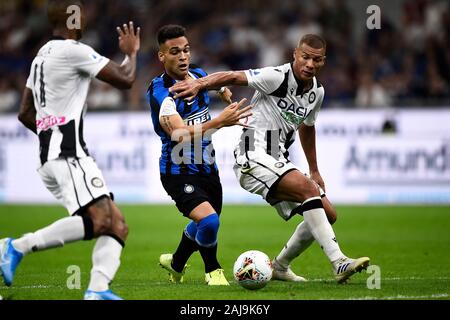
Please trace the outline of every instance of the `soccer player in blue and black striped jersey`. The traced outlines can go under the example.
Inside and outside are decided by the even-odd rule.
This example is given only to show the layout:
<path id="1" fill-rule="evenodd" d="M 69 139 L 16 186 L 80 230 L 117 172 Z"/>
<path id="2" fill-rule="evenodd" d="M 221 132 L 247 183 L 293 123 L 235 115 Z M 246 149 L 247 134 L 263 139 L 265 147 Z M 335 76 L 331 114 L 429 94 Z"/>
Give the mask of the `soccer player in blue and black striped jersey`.
<path id="1" fill-rule="evenodd" d="M 217 259 L 217 235 L 219 227 L 219 217 L 222 207 L 222 189 L 215 160 L 211 137 L 212 132 L 225 126 L 241 125 L 239 120 L 248 117 L 250 106 L 241 109 L 245 99 L 237 103 L 231 103 L 231 92 L 225 88 L 218 90 L 223 100 L 230 103 L 217 118 L 211 119 L 208 108 L 210 100 L 207 90 L 199 92 L 190 102 L 181 99 L 175 99 L 168 89 L 178 81 L 190 78 L 196 79 L 206 76 L 205 70 L 190 64 L 190 47 L 183 27 L 176 25 L 165 25 L 158 31 L 159 59 L 164 65 L 165 72 L 151 81 L 147 94 L 151 110 L 153 126 L 162 141 L 162 152 L 160 160 L 160 174 L 163 187 L 175 202 L 179 211 L 192 220 L 184 229 L 180 243 L 174 254 L 161 254 L 159 264 L 169 272 L 169 280 L 173 282 L 182 282 L 187 260 L 195 251 L 199 250 L 205 265 L 205 280 L 208 285 L 229 285 L 222 268 Z"/>

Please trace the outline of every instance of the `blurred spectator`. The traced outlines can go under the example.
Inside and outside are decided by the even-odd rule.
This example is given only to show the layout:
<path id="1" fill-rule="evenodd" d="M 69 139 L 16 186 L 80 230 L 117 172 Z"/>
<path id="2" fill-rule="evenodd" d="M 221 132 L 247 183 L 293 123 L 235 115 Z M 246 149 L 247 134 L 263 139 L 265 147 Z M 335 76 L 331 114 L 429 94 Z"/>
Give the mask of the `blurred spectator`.
<path id="1" fill-rule="evenodd" d="M 87 102 L 88 106 L 91 110 L 99 110 L 103 111 L 110 110 L 119 110 L 123 107 L 123 103 L 122 92 L 114 88 L 108 84 L 104 82 L 95 79 L 92 83 L 91 90 L 88 96 Z"/>
<path id="2" fill-rule="evenodd" d="M 295 22 L 287 28 L 286 36 L 287 44 L 293 48 L 297 46 L 299 41 L 301 37 L 307 34 L 317 34 L 322 35 L 322 29 L 318 22 L 314 21 L 313 18 L 309 12 L 305 10 L 299 10 L 298 16 Z"/>
<path id="3" fill-rule="evenodd" d="M 319 33 L 327 39 L 327 64 L 319 78 L 324 85 L 327 93 L 324 108 L 345 107 L 382 107 L 388 104 L 395 106 L 450 106 L 450 5 L 448 0 L 388 0 L 378 2 L 382 11 L 381 30 L 367 30 L 365 24 L 367 16 L 360 3 L 371 5 L 370 0 L 288 0 L 284 1 L 236 0 L 168 0 L 164 1 L 150 0 L 111 1 L 105 0 L 85 0 L 88 26 L 82 40 L 108 57 L 115 57 L 119 51 L 115 26 L 131 19 L 142 28 L 141 50 L 138 63 L 138 78 L 131 91 L 121 92 L 97 84 L 92 88 L 89 99 L 92 108 L 108 110 L 144 110 L 148 108 L 145 93 L 151 79 L 162 71 L 157 57 L 156 32 L 162 25 L 170 23 L 183 24 L 187 29 L 193 50 L 192 54 L 193 62 L 199 64 L 209 73 L 221 70 L 242 69 L 281 64 L 291 60 L 293 50 L 302 34 Z M 0 112 L 16 111 L 32 58 L 40 47 L 51 38 L 45 10 L 45 0 L 0 0 Z M 251 97 L 252 91 L 240 88 L 233 88 L 234 98 Z"/>
<path id="4" fill-rule="evenodd" d="M 368 72 L 363 72 L 359 80 L 359 87 L 357 88 L 356 101 L 357 105 L 363 108 L 387 108 L 391 106 L 392 102 L 391 98 L 387 92 L 382 85 L 374 81 L 372 75 Z"/>
<path id="5" fill-rule="evenodd" d="M 16 111 L 18 110 L 19 98 L 19 92 L 13 87 L 8 79 L 2 78 L 0 78 L 0 112 Z"/>

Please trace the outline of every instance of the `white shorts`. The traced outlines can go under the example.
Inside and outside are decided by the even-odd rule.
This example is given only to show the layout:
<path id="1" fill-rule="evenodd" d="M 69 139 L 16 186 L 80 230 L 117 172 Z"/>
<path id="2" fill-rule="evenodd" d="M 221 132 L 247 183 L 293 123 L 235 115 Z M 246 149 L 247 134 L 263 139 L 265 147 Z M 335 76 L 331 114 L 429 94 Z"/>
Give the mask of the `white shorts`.
<path id="1" fill-rule="evenodd" d="M 106 186 L 103 176 L 93 158 L 89 157 L 79 158 L 68 157 L 70 158 L 61 158 L 48 161 L 37 170 L 47 188 L 67 209 L 69 214 L 73 215 L 100 197 L 105 195 L 110 196 L 110 192 Z"/>
<path id="2" fill-rule="evenodd" d="M 248 157 L 244 155 L 237 156 L 235 164 L 233 168 L 236 176 L 242 188 L 252 193 L 260 195 L 270 204 L 276 209 L 278 213 L 284 220 L 288 220 L 297 213 L 301 213 L 301 203 L 285 201 L 278 201 L 267 196 L 269 192 L 274 189 L 282 178 L 289 172 L 293 170 L 301 171 L 293 164 L 289 161 L 281 157 L 277 160 L 271 156 L 265 153 L 248 152 Z M 318 186 L 321 196 L 325 196 L 324 190 Z"/>

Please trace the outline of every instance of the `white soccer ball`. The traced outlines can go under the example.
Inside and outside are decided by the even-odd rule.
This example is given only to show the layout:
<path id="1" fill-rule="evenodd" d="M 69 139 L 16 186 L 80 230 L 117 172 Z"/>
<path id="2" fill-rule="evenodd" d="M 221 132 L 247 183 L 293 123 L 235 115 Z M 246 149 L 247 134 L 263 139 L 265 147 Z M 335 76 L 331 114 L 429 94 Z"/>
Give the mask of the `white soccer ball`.
<path id="1" fill-rule="evenodd" d="M 272 266 L 271 261 L 268 256 L 264 253 L 260 251 L 256 250 L 251 250 L 243 253 L 238 257 L 234 264 L 233 273 L 235 280 L 243 287 L 250 290 L 254 290 L 262 288 L 271 280 L 272 276 Z"/>

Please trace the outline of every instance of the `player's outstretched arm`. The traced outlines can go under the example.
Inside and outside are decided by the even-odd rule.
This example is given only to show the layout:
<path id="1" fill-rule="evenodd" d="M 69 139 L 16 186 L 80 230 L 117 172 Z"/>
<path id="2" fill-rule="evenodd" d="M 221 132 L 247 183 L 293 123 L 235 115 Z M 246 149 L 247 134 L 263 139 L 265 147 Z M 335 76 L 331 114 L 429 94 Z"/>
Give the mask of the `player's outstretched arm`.
<path id="1" fill-rule="evenodd" d="M 223 127 L 238 125 L 242 126 L 247 127 L 247 125 L 240 122 L 241 119 L 244 119 L 252 115 L 250 111 L 252 107 L 251 105 L 241 108 L 241 106 L 245 103 L 247 99 L 243 98 L 239 103 L 235 102 L 227 106 L 216 118 L 211 120 L 210 122 L 217 121 L 216 127 L 213 128 L 219 129 Z"/>
<path id="2" fill-rule="evenodd" d="M 34 102 L 33 97 L 32 90 L 26 87 L 24 90 L 21 102 L 20 109 L 18 117 L 19 121 L 27 128 L 37 134 L 36 121 L 36 110 L 34 106 Z"/>
<path id="3" fill-rule="evenodd" d="M 186 139 L 188 140 L 194 138 L 198 135 L 202 135 L 207 131 L 213 129 L 218 129 L 229 126 L 237 125 L 246 126 L 245 124 L 240 123 L 240 120 L 249 117 L 253 113 L 249 112 L 252 106 L 248 106 L 241 108 L 247 99 L 243 98 L 239 103 L 235 102 L 229 105 L 215 118 L 207 122 L 200 125 L 193 125 L 189 126 L 184 123 L 180 115 L 176 114 L 165 116 L 161 116 L 159 120 L 162 128 L 172 139 L 172 140 L 181 142 Z"/>
<path id="4" fill-rule="evenodd" d="M 178 82 L 172 86 L 169 90 L 172 93 L 176 93 L 173 99 L 181 98 L 190 101 L 195 97 L 200 90 L 206 90 L 219 88 L 223 86 L 230 85 L 248 86 L 248 81 L 244 71 L 225 71 L 223 72 L 217 72 L 209 75 L 205 77 L 194 80 L 195 79 L 188 79 Z"/>
<path id="5" fill-rule="evenodd" d="M 113 61 L 111 61 L 98 73 L 97 78 L 110 84 L 119 89 L 130 89 L 132 86 L 136 78 L 136 67 L 137 53 L 140 48 L 140 29 L 139 27 L 135 30 L 133 21 L 128 24 L 123 24 L 122 28 L 117 27 L 117 31 L 119 35 L 119 49 L 125 54 L 125 58 L 121 64 L 119 65 Z"/>

